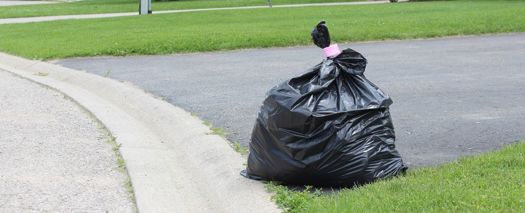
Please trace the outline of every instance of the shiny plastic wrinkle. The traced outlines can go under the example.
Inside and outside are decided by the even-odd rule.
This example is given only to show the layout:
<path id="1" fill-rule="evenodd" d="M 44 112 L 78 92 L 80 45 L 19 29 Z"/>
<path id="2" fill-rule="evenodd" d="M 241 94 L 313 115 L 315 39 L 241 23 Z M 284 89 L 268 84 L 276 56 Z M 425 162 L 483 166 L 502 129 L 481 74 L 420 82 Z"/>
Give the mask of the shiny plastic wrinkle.
<path id="1" fill-rule="evenodd" d="M 378 179 L 391 177 L 400 174 L 407 169 L 395 147 L 395 134 L 388 107 L 392 104 L 391 98 L 363 76 L 367 62 L 361 54 L 351 49 L 347 49 L 335 58 L 328 58 L 305 73 L 280 84 L 269 91 L 264 101 L 253 129 L 247 168 L 243 175 L 252 179 L 278 181 L 290 184 L 304 184 L 322 186 L 350 186 L 372 182 Z"/>

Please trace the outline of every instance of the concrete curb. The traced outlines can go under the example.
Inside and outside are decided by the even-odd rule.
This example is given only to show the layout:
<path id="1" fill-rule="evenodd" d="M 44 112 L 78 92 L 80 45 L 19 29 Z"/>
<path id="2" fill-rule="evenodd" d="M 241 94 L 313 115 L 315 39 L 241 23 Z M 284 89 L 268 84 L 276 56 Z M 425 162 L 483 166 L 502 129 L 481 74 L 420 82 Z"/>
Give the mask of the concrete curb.
<path id="1" fill-rule="evenodd" d="M 144 212 L 280 212 L 275 204 L 270 201 L 270 194 L 266 192 L 262 183 L 243 178 L 239 174 L 245 160 L 229 146 L 227 141 L 219 136 L 210 134 L 210 129 L 188 112 L 156 98 L 133 86 L 110 79 L 44 62 L 25 59 L 0 52 L 0 68 L 30 80 L 53 88 L 65 94 L 94 115 L 99 121 L 105 125 L 121 146 L 120 151 L 126 163 L 136 197 L 138 211 Z"/>

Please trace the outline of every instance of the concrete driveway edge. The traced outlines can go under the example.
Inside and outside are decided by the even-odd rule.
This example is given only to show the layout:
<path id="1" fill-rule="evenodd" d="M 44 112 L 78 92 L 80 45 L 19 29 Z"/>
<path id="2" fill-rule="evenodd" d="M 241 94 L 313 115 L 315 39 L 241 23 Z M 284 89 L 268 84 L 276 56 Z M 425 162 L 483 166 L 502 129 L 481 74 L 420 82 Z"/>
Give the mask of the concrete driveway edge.
<path id="1" fill-rule="evenodd" d="M 278 208 L 270 199 L 270 195 L 265 189 L 262 183 L 243 178 L 238 174 L 244 167 L 244 158 L 233 150 L 225 139 L 216 135 L 210 134 L 210 129 L 197 118 L 180 108 L 158 99 L 138 88 L 122 82 L 40 61 L 29 60 L 0 52 L 0 68 L 59 91 L 69 97 L 94 115 L 111 133 L 115 137 L 127 167 L 135 193 L 138 210 L 142 212 L 280 212 Z"/>

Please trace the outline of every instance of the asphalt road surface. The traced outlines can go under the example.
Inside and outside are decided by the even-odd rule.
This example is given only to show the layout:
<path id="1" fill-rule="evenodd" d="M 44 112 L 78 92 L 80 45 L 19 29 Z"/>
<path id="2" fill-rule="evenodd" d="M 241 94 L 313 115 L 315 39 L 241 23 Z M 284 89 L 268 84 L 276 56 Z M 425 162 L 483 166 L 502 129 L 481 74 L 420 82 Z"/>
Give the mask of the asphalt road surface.
<path id="1" fill-rule="evenodd" d="M 456 159 L 460 156 L 481 153 L 525 138 L 525 48 L 525 33 L 514 34 L 422 40 L 341 44 L 345 48 L 350 47 L 362 53 L 369 61 L 365 75 L 391 96 L 394 101 L 391 110 L 397 137 L 397 146 L 409 166 L 434 165 Z M 55 62 L 64 66 L 79 69 L 135 84 L 175 105 L 180 106 L 230 133 L 228 139 L 247 145 L 258 110 L 267 90 L 282 81 L 299 74 L 322 60 L 322 51 L 313 45 L 306 47 L 299 47 L 243 50 L 222 52 L 157 56 L 109 57 L 67 59 Z"/>

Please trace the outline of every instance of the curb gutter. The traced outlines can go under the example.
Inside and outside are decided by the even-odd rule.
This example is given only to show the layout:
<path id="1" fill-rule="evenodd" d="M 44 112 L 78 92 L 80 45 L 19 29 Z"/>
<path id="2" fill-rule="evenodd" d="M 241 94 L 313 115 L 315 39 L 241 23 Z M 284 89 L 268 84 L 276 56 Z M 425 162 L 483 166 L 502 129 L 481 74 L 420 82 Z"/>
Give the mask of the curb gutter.
<path id="1" fill-rule="evenodd" d="M 120 151 L 126 163 L 136 197 L 137 207 L 140 212 L 280 212 L 262 183 L 243 178 L 238 174 L 243 168 L 244 158 L 232 149 L 224 138 L 210 134 L 210 129 L 197 118 L 180 108 L 149 95 L 139 88 L 110 79 L 44 62 L 25 59 L 0 52 L 0 68 L 25 78 L 58 90 L 68 96 L 94 115 L 99 121 L 105 125 L 121 146 Z"/>

